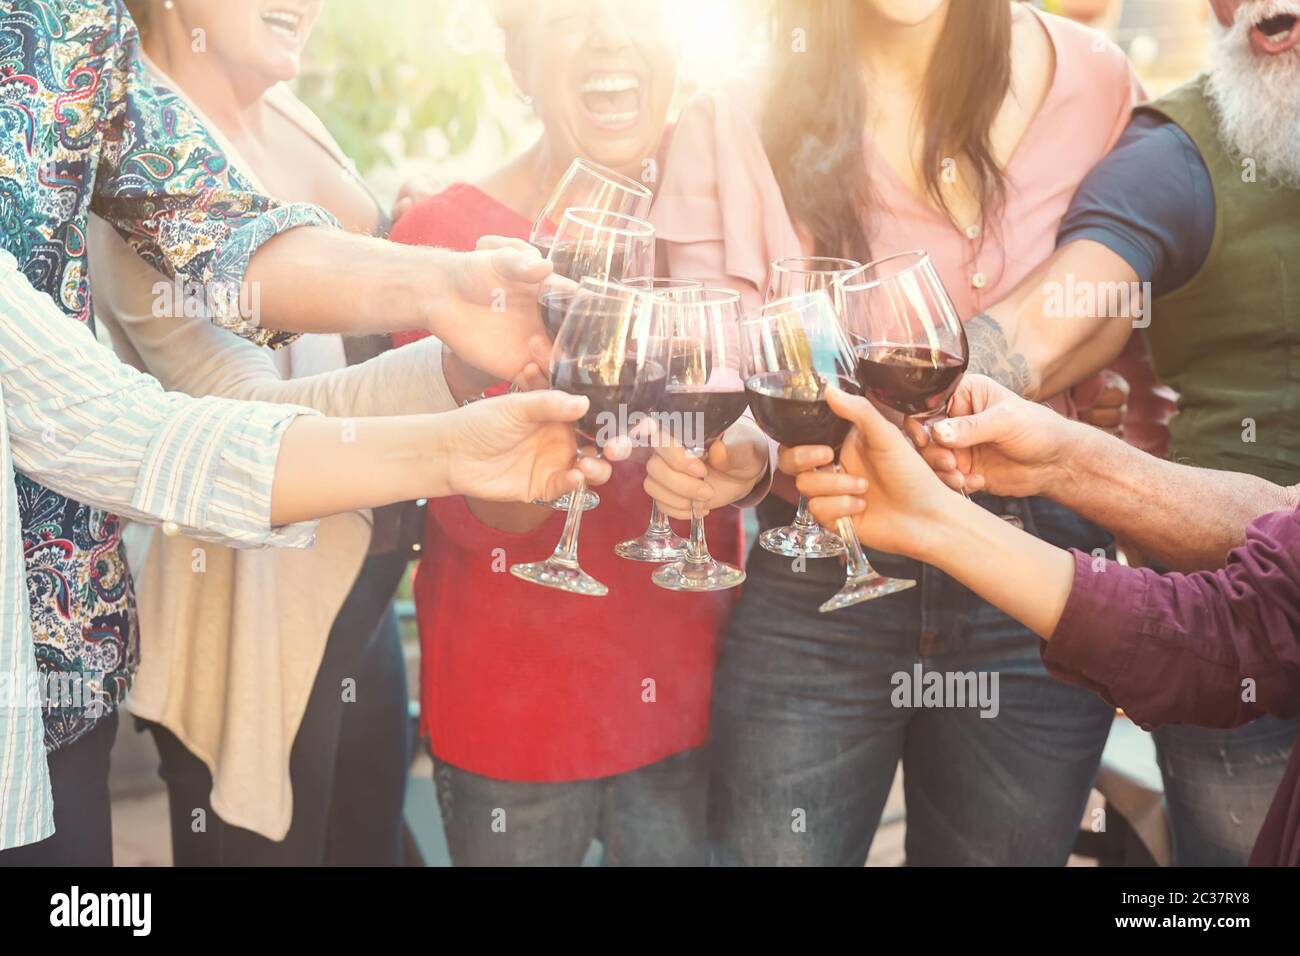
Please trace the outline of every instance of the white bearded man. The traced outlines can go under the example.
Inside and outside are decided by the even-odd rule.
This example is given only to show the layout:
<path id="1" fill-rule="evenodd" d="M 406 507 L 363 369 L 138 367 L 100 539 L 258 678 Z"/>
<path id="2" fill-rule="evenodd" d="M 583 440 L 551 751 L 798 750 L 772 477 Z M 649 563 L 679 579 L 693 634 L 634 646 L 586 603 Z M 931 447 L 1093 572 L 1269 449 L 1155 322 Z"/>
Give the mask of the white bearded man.
<path id="1" fill-rule="evenodd" d="M 965 325 L 971 348 L 970 371 L 986 374 L 1025 396 L 1053 395 L 1112 363 L 1138 328 L 1161 383 L 1177 392 L 1177 412 L 1168 423 L 1168 455 L 1187 464 L 1249 473 L 1285 486 L 1300 483 L 1300 0 L 1209 0 L 1217 25 L 1211 64 L 1203 74 L 1153 103 L 1137 108 L 1116 148 L 1084 179 L 1059 229 L 1056 252 L 1005 300 Z M 1154 731 L 1172 822 L 1175 863 L 1186 865 L 1244 864 L 1296 738 L 1296 722 L 1270 719 L 1228 732 L 1170 725 Z M 1181 526 L 1169 530 L 1206 567 L 1221 565 L 1226 555 L 1196 544 L 1213 529 Z M 1157 396 L 1134 394 L 1129 415 L 1160 410 Z M 931 446 L 925 454 L 941 472 L 951 467 L 953 452 Z"/>

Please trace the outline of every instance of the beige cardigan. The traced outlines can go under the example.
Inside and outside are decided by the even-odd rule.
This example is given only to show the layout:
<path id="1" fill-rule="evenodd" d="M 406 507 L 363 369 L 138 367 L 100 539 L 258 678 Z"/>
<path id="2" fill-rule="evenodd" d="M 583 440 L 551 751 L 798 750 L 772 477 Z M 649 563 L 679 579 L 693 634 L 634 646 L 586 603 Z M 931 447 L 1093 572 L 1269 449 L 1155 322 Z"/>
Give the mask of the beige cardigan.
<path id="1" fill-rule="evenodd" d="M 132 555 L 140 622 L 141 664 L 128 704 L 132 713 L 168 727 L 211 769 L 211 805 L 224 821 L 278 840 L 286 836 L 293 813 L 288 761 L 333 621 L 365 558 L 370 538 L 370 512 L 339 515 L 321 521 L 315 547 L 308 551 L 254 551 L 227 549 L 188 538 L 153 535 L 143 561 Z M 348 417 L 446 411 L 456 406 L 441 373 L 441 344 L 431 337 L 346 369 L 338 336 L 306 336 L 285 350 L 270 353 L 203 320 L 154 316 L 155 284 L 171 282 L 140 259 L 105 221 L 92 217 L 88 242 L 96 318 L 106 327 L 120 358 L 154 375 L 170 391 L 309 406 L 331 416 Z"/>

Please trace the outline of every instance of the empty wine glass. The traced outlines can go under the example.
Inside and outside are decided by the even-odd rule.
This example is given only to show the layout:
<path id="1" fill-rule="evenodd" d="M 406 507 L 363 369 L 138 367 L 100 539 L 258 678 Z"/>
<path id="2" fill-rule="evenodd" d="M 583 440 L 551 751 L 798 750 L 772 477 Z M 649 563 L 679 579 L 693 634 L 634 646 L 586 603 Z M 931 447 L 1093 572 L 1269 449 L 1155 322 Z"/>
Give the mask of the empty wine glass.
<path id="1" fill-rule="evenodd" d="M 652 307 L 647 292 L 604 280 L 585 278 L 576 292 L 552 352 L 550 375 L 552 387 L 589 398 L 590 408 L 575 426 L 581 438 L 599 449 L 625 434 L 628 423 L 647 416 L 659 405 L 666 385 L 668 341 L 662 330 L 662 318 Z M 551 556 L 544 561 L 511 566 L 511 573 L 524 580 L 573 593 L 594 596 L 606 595 L 608 588 L 585 573 L 578 563 L 578 537 L 584 509 L 574 508 L 567 513 L 561 537 Z M 574 492 L 580 497 L 586 489 L 585 479 Z"/>
<path id="2" fill-rule="evenodd" d="M 818 290 L 824 290 L 830 295 L 836 314 L 840 315 L 840 298 L 834 281 L 860 266 L 856 261 L 844 258 L 813 256 L 783 258 L 771 261 L 764 302 L 771 302 Z M 788 557 L 821 558 L 835 557 L 844 553 L 844 542 L 818 524 L 808 511 L 806 497 L 800 494 L 794 519 L 790 525 L 766 530 L 759 536 L 760 544 L 767 551 Z"/>
<path id="3" fill-rule="evenodd" d="M 857 377 L 864 394 L 876 402 L 928 428 L 946 416 L 949 403 L 968 366 L 968 344 L 963 324 L 927 252 L 916 250 L 892 255 L 866 264 L 836 281 L 843 307 L 842 319 L 857 352 Z M 1018 517 L 1002 514 L 1004 520 L 1020 525 Z"/>
<path id="4" fill-rule="evenodd" d="M 564 213 L 571 208 L 598 209 L 644 219 L 648 215 L 653 199 L 652 191 L 645 185 L 583 158 L 575 158 L 553 190 L 531 228 L 529 240 L 544 257 L 548 254 Z"/>
<path id="5" fill-rule="evenodd" d="M 538 298 L 544 325 L 548 330 L 558 329 L 563 320 L 565 306 L 572 301 L 573 284 L 587 277 L 612 281 L 653 275 L 655 246 L 653 225 L 643 220 L 620 213 L 593 208 L 571 208 L 564 211 L 550 247 L 549 256 L 555 272 L 543 284 Z M 588 491 L 576 499 L 571 492 L 554 501 L 537 501 L 559 510 L 567 510 L 573 500 L 580 500 L 587 511 L 597 506 L 600 498 L 593 492 Z"/>
<path id="6" fill-rule="evenodd" d="M 711 446 L 743 413 L 748 403 L 741 368 L 739 332 L 740 296 L 734 290 L 707 288 L 663 291 L 654 295 L 654 311 L 662 317 L 661 327 L 669 337 L 667 385 L 657 409 L 660 431 L 698 457 L 703 457 Z M 686 555 L 654 572 L 652 579 L 656 585 L 670 590 L 694 592 L 713 591 L 734 587 L 745 581 L 745 571 L 711 558 L 706 542 L 702 502 L 692 502 L 691 532 Z"/>
<path id="7" fill-rule="evenodd" d="M 674 532 L 666 515 L 662 512 L 657 503 L 652 500 L 651 516 L 646 530 L 637 538 L 619 543 L 614 552 L 625 559 L 654 563 L 663 563 L 685 556 L 688 542 Z M 641 277 L 625 281 L 627 285 L 673 296 L 683 294 L 684 290 L 702 289 L 702 283 L 692 280 L 658 277 Z"/>
<path id="8" fill-rule="evenodd" d="M 752 415 L 766 434 L 783 446 L 826 445 L 835 450 L 837 463 L 839 450 L 849 431 L 850 423 L 836 415 L 824 397 L 828 384 L 854 394 L 861 393 L 855 374 L 857 357 L 825 289 L 770 302 L 742 324 L 745 381 Z M 915 581 L 883 577 L 873 569 L 862 550 L 849 517 L 841 518 L 835 525 L 847 553 L 846 582 L 843 588 L 819 608 L 824 613 L 914 587 Z"/>

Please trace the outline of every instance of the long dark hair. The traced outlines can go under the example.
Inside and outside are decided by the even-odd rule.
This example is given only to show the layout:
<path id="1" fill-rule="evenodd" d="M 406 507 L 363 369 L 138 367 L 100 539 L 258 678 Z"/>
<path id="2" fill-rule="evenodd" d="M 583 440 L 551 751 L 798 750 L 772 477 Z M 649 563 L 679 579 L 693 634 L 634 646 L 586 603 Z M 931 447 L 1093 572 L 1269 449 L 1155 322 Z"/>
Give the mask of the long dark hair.
<path id="1" fill-rule="evenodd" d="M 813 236 L 816 255 L 845 256 L 864 261 L 870 257 L 869 235 L 864 227 L 873 205 L 862 141 L 869 92 L 861 76 L 861 51 L 869 16 L 860 0 L 775 0 L 772 21 L 772 81 L 762 119 L 763 144 L 793 221 Z M 951 212 L 940 187 L 944 158 L 956 158 L 974 191 L 986 220 L 993 218 L 1005 199 L 1005 183 L 990 144 L 990 129 L 1010 86 L 1011 7 L 1008 0 L 952 0 L 925 81 L 922 104 L 924 137 L 921 171 L 927 192 L 951 218 Z M 801 29 L 806 49 L 794 41 Z"/>

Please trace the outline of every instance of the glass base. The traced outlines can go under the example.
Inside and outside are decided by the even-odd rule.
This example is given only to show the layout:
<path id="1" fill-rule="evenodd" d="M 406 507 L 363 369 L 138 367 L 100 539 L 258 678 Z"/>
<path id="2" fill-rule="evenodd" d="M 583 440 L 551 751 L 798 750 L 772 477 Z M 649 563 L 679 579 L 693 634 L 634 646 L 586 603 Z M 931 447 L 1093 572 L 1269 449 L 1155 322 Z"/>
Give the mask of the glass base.
<path id="1" fill-rule="evenodd" d="M 629 560 L 651 563 L 667 563 L 684 557 L 687 553 L 688 542 L 675 533 L 657 534 L 647 532 L 638 538 L 620 543 L 614 549 L 617 555 Z"/>
<path id="2" fill-rule="evenodd" d="M 558 511 L 569 511 L 572 499 L 572 491 L 552 500 L 534 499 L 531 504 L 546 506 Z M 583 504 L 584 513 L 598 507 L 601 498 L 594 492 L 589 490 L 584 493 Z"/>
<path id="3" fill-rule="evenodd" d="M 819 607 L 820 612 L 826 613 L 915 587 L 916 580 L 888 578 L 873 572 L 872 574 L 850 581 L 835 595 Z"/>
<path id="4" fill-rule="evenodd" d="M 802 527 L 796 524 L 783 527 L 771 529 L 762 533 L 759 539 L 761 546 L 769 552 L 791 558 L 803 557 L 812 559 L 837 557 L 845 553 L 845 546 L 839 537 L 817 525 Z"/>
<path id="5" fill-rule="evenodd" d="M 745 580 L 745 572 L 739 568 L 707 558 L 702 561 L 679 560 L 659 569 L 652 574 L 652 581 L 658 586 L 669 590 L 688 592 L 705 592 L 729 589 L 737 586 Z"/>
<path id="6" fill-rule="evenodd" d="M 577 564 L 550 557 L 547 561 L 513 565 L 509 568 L 513 575 L 524 580 L 544 586 L 586 596 L 604 596 L 608 594 L 608 587 L 588 575 Z"/>

